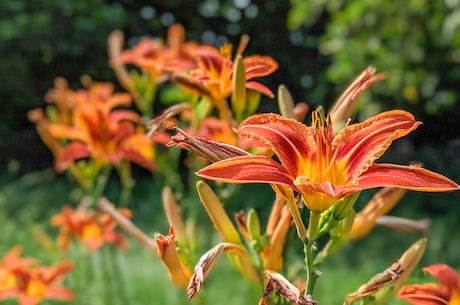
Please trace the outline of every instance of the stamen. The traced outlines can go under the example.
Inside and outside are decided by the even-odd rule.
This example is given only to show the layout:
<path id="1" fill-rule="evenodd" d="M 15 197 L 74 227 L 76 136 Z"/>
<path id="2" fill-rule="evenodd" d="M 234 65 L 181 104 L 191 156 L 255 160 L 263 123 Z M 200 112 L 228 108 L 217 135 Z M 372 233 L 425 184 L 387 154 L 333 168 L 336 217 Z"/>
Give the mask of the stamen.
<path id="1" fill-rule="evenodd" d="M 232 57 L 232 53 L 233 45 L 230 43 L 226 43 L 222 45 L 219 50 L 222 57 L 226 58 L 227 59 L 231 59 Z"/>
<path id="2" fill-rule="evenodd" d="M 317 108 L 316 110 L 312 112 L 312 125 L 314 129 L 315 133 L 318 133 L 319 129 L 325 125 L 326 123 L 324 116 L 322 113 L 321 108 Z"/>

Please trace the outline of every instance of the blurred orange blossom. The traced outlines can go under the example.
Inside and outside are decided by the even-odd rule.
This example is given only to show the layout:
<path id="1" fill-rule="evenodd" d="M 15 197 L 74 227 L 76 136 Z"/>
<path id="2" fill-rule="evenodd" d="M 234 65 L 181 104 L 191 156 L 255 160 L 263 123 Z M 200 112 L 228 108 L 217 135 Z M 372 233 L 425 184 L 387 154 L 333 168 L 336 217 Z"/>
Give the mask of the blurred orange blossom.
<path id="1" fill-rule="evenodd" d="M 401 288 L 397 294 L 399 298 L 404 299 L 415 305 L 456 305 L 460 304 L 460 277 L 456 271 L 447 265 L 443 264 L 436 264 L 423 268 L 424 272 L 428 273 L 434 277 L 439 281 L 439 285 L 434 283 L 414 284 L 407 285 Z"/>
<path id="2" fill-rule="evenodd" d="M 122 248 L 126 248 L 126 241 L 124 237 L 114 230 L 117 224 L 108 214 L 97 213 L 97 214 L 91 212 L 83 208 L 75 210 L 69 205 L 64 205 L 62 208 L 60 213 L 55 215 L 51 219 L 51 225 L 54 227 L 59 227 L 60 229 L 57 241 L 60 249 L 66 251 L 69 247 L 72 236 L 83 242 L 87 246 L 89 250 L 94 251 L 98 250 L 105 242 L 113 243 Z M 124 216 L 129 218 L 132 215 L 128 209 L 121 209 L 120 211 Z"/>

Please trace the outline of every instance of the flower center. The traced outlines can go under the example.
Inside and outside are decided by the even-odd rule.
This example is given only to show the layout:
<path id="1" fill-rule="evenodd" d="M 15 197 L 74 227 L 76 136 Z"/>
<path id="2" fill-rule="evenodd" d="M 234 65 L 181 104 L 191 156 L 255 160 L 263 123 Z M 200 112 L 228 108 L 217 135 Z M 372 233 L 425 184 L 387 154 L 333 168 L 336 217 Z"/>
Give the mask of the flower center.
<path id="1" fill-rule="evenodd" d="M 15 286 L 16 286 L 16 277 L 11 273 L 5 270 L 1 270 L 3 271 L 0 274 L 0 280 L 1 278 L 0 285 L 0 289 L 1 291 L 9 289 Z"/>
<path id="2" fill-rule="evenodd" d="M 40 298 L 42 298 L 45 294 L 47 286 L 41 279 L 32 279 L 28 284 L 27 286 L 26 293 L 29 296 Z"/>
<path id="3" fill-rule="evenodd" d="M 84 225 L 82 233 L 82 238 L 85 240 L 97 239 L 101 239 L 102 237 L 102 232 L 100 227 L 96 222 L 92 222 L 85 225 Z"/>
<path id="4" fill-rule="evenodd" d="M 336 161 L 337 153 L 332 144 L 334 137 L 334 133 L 332 129 L 332 121 L 330 116 L 324 116 L 319 109 L 312 112 L 312 121 L 313 133 L 317 147 L 317 150 L 311 159 L 307 168 L 307 173 L 306 177 L 308 177 L 310 181 L 322 183 L 328 181 L 333 184 L 340 185 L 345 183 L 345 166 L 344 162 Z"/>

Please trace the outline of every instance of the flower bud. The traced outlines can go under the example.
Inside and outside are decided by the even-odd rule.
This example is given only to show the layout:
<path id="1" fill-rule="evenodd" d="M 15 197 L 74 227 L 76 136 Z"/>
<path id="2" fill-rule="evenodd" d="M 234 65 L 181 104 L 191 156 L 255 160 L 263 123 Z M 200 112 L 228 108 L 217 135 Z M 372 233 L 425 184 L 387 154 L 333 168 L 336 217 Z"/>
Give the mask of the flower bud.
<path id="1" fill-rule="evenodd" d="M 231 102 L 232 108 L 238 120 L 242 120 L 246 109 L 246 73 L 244 63 L 241 55 L 238 55 L 235 59 L 233 67 L 233 92 L 231 98 Z"/>
<path id="2" fill-rule="evenodd" d="M 278 102 L 279 108 L 281 113 L 284 117 L 293 119 L 295 118 L 294 111 L 294 103 L 291 95 L 287 88 L 283 85 L 278 86 Z"/>
<path id="3" fill-rule="evenodd" d="M 214 226 L 221 237 L 225 242 L 241 245 L 242 243 L 238 233 L 236 229 L 223 208 L 217 196 L 207 184 L 203 181 L 199 181 L 196 185 L 197 190 L 201 201 L 207 212 Z"/>
<path id="4" fill-rule="evenodd" d="M 247 216 L 247 229 L 249 233 L 251 240 L 257 240 L 261 237 L 260 228 L 260 222 L 257 214 L 255 210 L 254 209 L 250 209 Z"/>

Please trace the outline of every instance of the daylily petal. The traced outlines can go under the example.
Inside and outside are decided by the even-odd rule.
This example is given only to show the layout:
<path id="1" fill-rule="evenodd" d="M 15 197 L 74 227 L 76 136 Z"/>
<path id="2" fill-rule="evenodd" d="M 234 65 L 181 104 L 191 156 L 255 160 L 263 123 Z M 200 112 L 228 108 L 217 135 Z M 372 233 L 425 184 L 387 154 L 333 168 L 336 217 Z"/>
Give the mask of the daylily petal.
<path id="1" fill-rule="evenodd" d="M 460 278 L 456 271 L 447 265 L 443 264 L 436 264 L 423 268 L 424 271 L 430 274 L 437 279 L 440 284 L 429 283 L 425 284 L 413 284 L 405 286 L 399 290 L 397 296 L 408 301 L 416 305 L 441 305 L 452 304 L 450 305 L 458 304 L 458 297 L 460 289 Z"/>
<path id="2" fill-rule="evenodd" d="M 352 193 L 360 190 L 360 187 L 357 185 L 333 185 L 330 181 L 320 182 L 311 182 L 307 177 L 303 176 L 298 176 L 294 182 L 295 185 L 304 193 L 314 192 L 321 193 L 333 198 L 336 197 L 340 197 L 348 195 L 349 192 Z"/>
<path id="3" fill-rule="evenodd" d="M 242 122 L 236 132 L 241 136 L 257 139 L 268 145 L 278 157 L 282 164 L 292 176 L 296 176 L 298 171 L 302 164 L 304 158 L 308 158 L 316 151 L 316 143 L 312 135 L 306 126 L 294 120 L 285 118 L 273 113 L 270 114 L 262 114 L 252 116 Z"/>
<path id="4" fill-rule="evenodd" d="M 0 291 L 0 301 L 4 301 L 5 300 L 13 297 L 17 295 L 20 291 L 21 290 L 17 287 L 14 287 L 10 288 L 3 290 Z"/>
<path id="5" fill-rule="evenodd" d="M 268 56 L 253 55 L 244 58 L 243 61 L 245 67 L 246 73 L 246 79 L 251 79 L 255 77 L 262 77 L 268 75 L 272 73 L 278 69 L 278 64 L 272 57 Z"/>
<path id="6" fill-rule="evenodd" d="M 187 75 L 180 73 L 175 73 L 174 75 L 173 73 L 172 81 L 179 84 L 185 87 L 183 88 L 194 94 L 200 95 L 210 96 L 211 94 L 209 90 L 198 80 Z"/>
<path id="7" fill-rule="evenodd" d="M 460 289 L 460 278 L 456 271 L 447 265 L 445 264 L 437 264 L 422 268 L 426 272 L 435 277 L 442 286 L 447 288 L 450 290 Z"/>
<path id="8" fill-rule="evenodd" d="M 440 192 L 457 190 L 460 188 L 456 183 L 442 175 L 416 166 L 405 166 L 389 164 L 374 164 L 358 178 L 359 186 L 364 189 L 386 186 L 398 187 L 413 190 L 435 192 Z"/>
<path id="9" fill-rule="evenodd" d="M 52 299 L 66 301 L 71 301 L 75 299 L 75 295 L 74 292 L 67 288 L 63 287 L 48 287 L 44 297 L 48 299 Z"/>
<path id="10" fill-rule="evenodd" d="M 82 141 L 86 141 L 88 137 L 85 133 L 80 130 L 76 128 L 60 124 L 51 124 L 48 126 L 48 130 L 51 136 L 55 138 L 66 138 L 72 140 Z"/>
<path id="11" fill-rule="evenodd" d="M 328 112 L 330 114 L 334 130 L 338 130 L 342 128 L 345 124 L 349 117 L 352 115 L 355 102 L 356 102 L 359 95 L 366 89 L 372 85 L 372 84 L 385 78 L 386 74 L 380 73 L 374 76 L 375 70 L 373 67 L 368 67 L 354 80 L 340 96 L 330 109 Z"/>
<path id="12" fill-rule="evenodd" d="M 189 281 L 191 277 L 190 272 L 180 261 L 178 253 L 176 248 L 175 241 L 175 237 L 173 228 L 171 227 L 168 235 L 157 234 L 155 238 L 156 243 L 157 247 L 157 254 L 164 264 L 168 270 L 171 281 L 176 285 L 182 288 L 187 289 Z"/>
<path id="13" fill-rule="evenodd" d="M 360 186 L 351 184 L 347 185 L 335 185 L 328 181 L 320 183 L 310 182 L 307 177 L 303 176 L 299 176 L 295 178 L 294 184 L 300 192 L 300 193 L 304 195 L 304 199 L 307 206 L 310 210 L 319 213 L 327 209 L 333 205 L 338 199 L 346 196 L 353 193 L 360 191 Z"/>
<path id="14" fill-rule="evenodd" d="M 212 73 L 216 73 L 220 74 L 223 70 L 226 62 L 229 66 L 231 72 L 232 63 L 231 61 L 222 57 L 219 52 L 217 52 L 212 49 L 206 48 L 197 52 L 198 56 L 197 60 L 199 65 L 204 71 L 208 71 Z"/>
<path id="15" fill-rule="evenodd" d="M 18 301 L 19 305 L 35 305 L 39 303 L 40 302 L 40 298 L 35 296 L 24 295 L 20 295 L 18 298 Z"/>
<path id="16" fill-rule="evenodd" d="M 197 172 L 197 175 L 204 178 L 209 179 L 232 183 L 249 183 L 247 182 L 278 184 L 285 185 L 295 189 L 295 187 L 292 183 L 294 179 L 280 164 L 268 157 L 264 156 L 258 156 L 246 155 L 236 157 L 211 164 Z"/>
<path id="17" fill-rule="evenodd" d="M 132 111 L 128 110 L 115 110 L 110 113 L 108 117 L 110 123 L 117 123 L 121 121 L 125 120 L 133 122 L 140 122 L 141 118 L 138 114 Z"/>
<path id="18" fill-rule="evenodd" d="M 264 85 L 258 82 L 251 81 L 246 83 L 246 88 L 254 90 L 259 92 L 267 96 L 268 97 L 273 98 L 274 96 L 273 92 L 267 87 Z"/>
<path id="19" fill-rule="evenodd" d="M 45 278 L 48 283 L 54 283 L 58 282 L 64 278 L 73 268 L 73 263 L 69 261 L 64 261 L 60 263 L 53 266 L 49 268 L 45 274 Z"/>
<path id="20" fill-rule="evenodd" d="M 109 110 L 110 110 L 116 107 L 123 106 L 128 106 L 132 103 L 132 99 L 130 94 L 128 93 L 118 93 L 116 94 L 115 94 L 104 102 L 104 106 Z"/>
<path id="21" fill-rule="evenodd" d="M 58 172 L 65 170 L 66 167 L 69 162 L 78 160 L 79 159 L 86 158 L 90 156 L 90 152 L 88 148 L 84 143 L 78 142 L 73 142 L 69 144 L 64 148 L 64 149 L 56 160 L 55 166 Z"/>
<path id="22" fill-rule="evenodd" d="M 128 138 L 122 143 L 122 147 L 124 151 L 124 155 L 127 159 L 140 165 L 150 170 L 154 170 L 154 162 L 153 164 L 154 154 L 153 145 L 151 139 L 144 134 L 134 134 Z"/>
<path id="23" fill-rule="evenodd" d="M 359 176 L 362 173 L 377 159 L 382 155 L 394 140 L 403 136 L 414 130 L 422 123 L 415 121 L 414 117 L 408 112 L 400 110 L 394 110 L 381 113 L 361 123 L 350 125 L 341 130 L 335 138 L 332 144 L 337 150 L 337 160 L 345 160 L 347 164 L 347 172 L 348 178 Z"/>
<path id="24" fill-rule="evenodd" d="M 418 285 L 417 284 L 405 286 L 399 290 L 397 296 L 413 304 L 422 305 L 446 305 L 446 301 L 449 297 L 447 290 L 436 284 L 432 283 Z"/>

